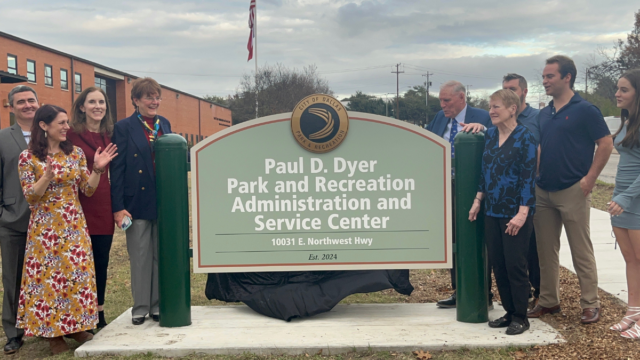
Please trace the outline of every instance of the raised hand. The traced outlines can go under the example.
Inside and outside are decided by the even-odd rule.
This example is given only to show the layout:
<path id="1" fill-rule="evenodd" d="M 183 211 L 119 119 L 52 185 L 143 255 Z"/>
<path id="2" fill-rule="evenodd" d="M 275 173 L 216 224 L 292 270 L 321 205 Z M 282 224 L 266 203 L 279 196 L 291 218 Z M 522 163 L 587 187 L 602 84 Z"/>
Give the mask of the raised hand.
<path id="1" fill-rule="evenodd" d="M 104 169 L 114 157 L 118 155 L 116 152 L 117 150 L 117 146 L 111 142 L 103 151 L 100 146 L 96 151 L 94 159 L 94 168 L 100 169 Z"/>
<path id="2" fill-rule="evenodd" d="M 46 167 L 45 166 L 44 178 L 45 178 L 50 181 L 54 179 L 53 167 L 52 162 L 53 161 L 51 157 L 47 156 Z"/>

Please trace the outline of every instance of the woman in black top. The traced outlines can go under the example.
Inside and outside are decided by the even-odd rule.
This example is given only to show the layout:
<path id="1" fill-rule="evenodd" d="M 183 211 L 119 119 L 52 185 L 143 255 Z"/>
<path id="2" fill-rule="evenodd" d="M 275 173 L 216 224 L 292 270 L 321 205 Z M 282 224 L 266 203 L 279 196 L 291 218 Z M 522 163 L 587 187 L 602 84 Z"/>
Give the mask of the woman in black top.
<path id="1" fill-rule="evenodd" d="M 498 90 L 490 96 L 490 115 L 494 127 L 487 130 L 485 137 L 485 146 L 482 161 L 482 171 L 478 191 L 469 214 L 469 221 L 475 221 L 483 199 L 485 207 L 485 238 L 489 255 L 489 262 L 493 269 L 503 306 L 507 313 L 498 319 L 489 322 L 490 328 L 508 327 L 506 335 L 519 335 L 530 328 L 526 314 L 530 288 L 528 280 L 527 265 L 527 257 L 530 236 L 533 229 L 533 215 L 535 208 L 535 175 L 537 162 L 535 141 L 530 131 L 516 122 L 518 105 L 521 101 L 512 90 Z"/>

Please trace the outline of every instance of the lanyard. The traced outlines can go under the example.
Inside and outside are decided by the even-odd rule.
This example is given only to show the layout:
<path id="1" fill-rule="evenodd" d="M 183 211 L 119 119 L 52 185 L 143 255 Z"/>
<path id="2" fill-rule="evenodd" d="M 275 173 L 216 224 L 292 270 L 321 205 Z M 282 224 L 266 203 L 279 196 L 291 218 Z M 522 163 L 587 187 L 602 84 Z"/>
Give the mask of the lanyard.
<path id="1" fill-rule="evenodd" d="M 157 138 L 158 133 L 160 128 L 160 123 L 159 118 L 156 114 L 155 118 L 155 122 L 153 130 L 142 117 L 140 113 L 138 113 L 138 117 L 148 135 L 152 135 L 153 136 L 149 136 L 149 141 L 152 149 L 152 151 L 154 147 L 154 143 Z"/>

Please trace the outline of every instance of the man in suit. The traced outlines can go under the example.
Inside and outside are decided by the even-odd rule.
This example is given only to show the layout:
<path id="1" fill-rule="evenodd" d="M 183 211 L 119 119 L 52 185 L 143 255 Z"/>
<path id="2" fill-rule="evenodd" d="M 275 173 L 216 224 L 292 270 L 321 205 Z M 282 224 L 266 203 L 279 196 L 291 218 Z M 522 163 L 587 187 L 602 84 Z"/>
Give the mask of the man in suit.
<path id="1" fill-rule="evenodd" d="M 147 314 L 155 321 L 159 321 L 158 262 L 157 252 L 158 244 L 154 142 L 162 135 L 171 133 L 171 126 L 167 119 L 158 115 L 158 109 L 162 101 L 160 84 L 150 78 L 142 78 L 134 81 L 131 92 L 131 98 L 136 110 L 130 117 L 120 120 L 115 124 L 112 142 L 117 145 L 119 154 L 111 163 L 110 170 L 112 209 L 115 223 L 121 228 L 125 217 L 131 218 L 132 224 L 126 231 L 127 250 L 129 254 L 131 271 L 131 289 L 134 302 L 132 310 L 132 324 L 137 325 L 144 324 Z"/>
<path id="2" fill-rule="evenodd" d="M 454 139 L 457 133 L 464 130 L 465 125 L 473 125 L 485 129 L 492 126 L 489 114 L 486 110 L 474 108 L 466 104 L 466 90 L 463 84 L 456 81 L 450 81 L 443 84 L 440 88 L 439 97 L 442 110 L 437 113 L 433 121 L 428 124 L 426 129 L 441 137 L 446 141 L 451 143 L 451 152 L 452 160 L 455 156 Z M 456 258 L 454 255 L 453 260 L 453 267 L 451 271 L 451 281 L 454 292 L 449 298 L 438 301 L 437 306 L 444 308 L 456 308 Z M 452 192 L 455 192 L 455 170 L 452 173 Z M 455 240 L 455 223 L 454 225 L 454 242 Z"/>
<path id="3" fill-rule="evenodd" d="M 15 116 L 16 123 L 10 127 L 0 131 L 0 241 L 2 257 L 2 278 L 4 289 L 4 294 L 2 314 L 2 325 L 8 341 L 4 347 L 4 354 L 12 354 L 18 351 L 22 345 L 23 329 L 16 329 L 16 321 L 20 288 L 30 212 L 29 208 L 22 191 L 18 171 L 18 161 L 20 153 L 27 148 L 31 134 L 31 128 L 36 111 L 39 107 L 37 96 L 35 92 L 31 87 L 20 85 L 11 90 L 8 95 L 8 99 L 11 109 Z"/>

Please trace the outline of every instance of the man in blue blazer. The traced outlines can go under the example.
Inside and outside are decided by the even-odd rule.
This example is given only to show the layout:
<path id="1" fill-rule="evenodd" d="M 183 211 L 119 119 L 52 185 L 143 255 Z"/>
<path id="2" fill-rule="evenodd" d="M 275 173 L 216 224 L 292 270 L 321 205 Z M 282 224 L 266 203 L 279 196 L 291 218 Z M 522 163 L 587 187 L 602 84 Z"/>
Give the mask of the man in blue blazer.
<path id="1" fill-rule="evenodd" d="M 155 141 L 162 135 L 171 133 L 171 125 L 167 119 L 156 114 L 161 102 L 161 86 L 152 78 L 142 78 L 134 81 L 131 92 L 131 97 L 136 110 L 133 115 L 116 123 L 112 140 L 117 146 L 119 155 L 112 162 L 110 168 L 112 208 L 115 223 L 121 228 L 127 216 L 131 221 L 131 226 L 125 231 L 131 271 L 131 287 L 134 303 L 132 310 L 132 324 L 137 325 L 143 324 L 148 313 L 154 321 L 159 321 L 158 264 L 157 253 L 158 239 L 154 153 L 153 149 Z"/>
<path id="2" fill-rule="evenodd" d="M 486 110 L 471 107 L 466 104 L 466 90 L 463 84 L 457 81 L 450 81 L 443 84 L 440 89 L 439 95 L 440 103 L 442 110 L 437 113 L 433 121 L 428 124 L 426 129 L 445 139 L 451 143 L 452 159 L 455 157 L 454 140 L 457 133 L 462 131 L 465 126 L 473 128 L 480 128 L 480 124 L 485 129 L 493 126 L 489 114 Z M 454 292 L 449 298 L 438 301 L 437 306 L 445 308 L 456 308 L 456 258 L 454 254 L 453 261 L 453 267 L 451 270 L 451 281 Z M 455 192 L 455 173 L 453 171 L 452 192 Z M 455 241 L 455 222 L 454 224 L 454 243 Z"/>

